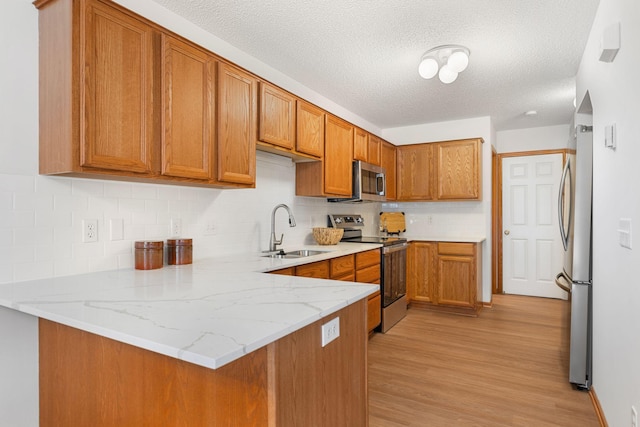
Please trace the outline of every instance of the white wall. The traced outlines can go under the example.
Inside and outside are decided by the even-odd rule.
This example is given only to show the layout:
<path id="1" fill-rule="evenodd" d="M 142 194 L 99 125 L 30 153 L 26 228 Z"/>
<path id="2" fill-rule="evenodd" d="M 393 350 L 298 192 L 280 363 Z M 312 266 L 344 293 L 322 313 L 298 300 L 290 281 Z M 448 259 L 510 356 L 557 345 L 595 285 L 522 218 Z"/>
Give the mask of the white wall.
<path id="1" fill-rule="evenodd" d="M 577 78 L 578 106 L 588 90 L 593 108 L 594 165 L 593 182 L 593 274 L 594 342 L 593 383 L 610 426 L 631 426 L 630 408 L 633 404 L 640 412 L 640 252 L 636 241 L 633 251 L 618 245 L 619 218 L 630 218 L 636 228 L 640 225 L 640 198 L 638 194 L 640 146 L 638 121 L 640 117 L 640 83 L 638 77 L 640 66 L 640 3 L 636 0 L 602 0 L 582 59 Z M 621 23 L 621 49 L 613 63 L 599 62 L 599 48 L 604 29 L 617 22 Z M 618 147 L 615 151 L 604 148 L 604 126 L 616 123 Z"/>
<path id="2" fill-rule="evenodd" d="M 474 236 L 480 235 L 486 237 L 482 247 L 483 254 L 482 271 L 483 292 L 482 301 L 490 303 L 492 294 L 491 277 L 491 212 L 492 148 L 496 135 L 489 116 L 469 119 L 426 124 L 397 128 L 383 129 L 382 137 L 399 145 L 480 137 L 484 139 L 483 149 L 483 199 L 479 202 L 433 202 L 411 203 L 387 203 L 382 205 L 385 210 L 404 211 L 408 216 L 408 233 L 412 226 L 418 226 L 439 236 L 448 236 L 455 237 L 465 233 Z"/>
<path id="3" fill-rule="evenodd" d="M 498 153 L 504 153 L 547 150 L 569 148 L 570 138 L 569 124 L 563 125 L 501 131 L 497 132 L 496 148 Z"/>

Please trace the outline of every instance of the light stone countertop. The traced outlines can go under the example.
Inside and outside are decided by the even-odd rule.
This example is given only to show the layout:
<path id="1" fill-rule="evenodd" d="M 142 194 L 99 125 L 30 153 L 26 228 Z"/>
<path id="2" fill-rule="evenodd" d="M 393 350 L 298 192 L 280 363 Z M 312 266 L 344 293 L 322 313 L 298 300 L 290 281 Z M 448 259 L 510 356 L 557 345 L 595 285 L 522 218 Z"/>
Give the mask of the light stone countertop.
<path id="1" fill-rule="evenodd" d="M 0 284 L 0 305 L 26 313 L 172 357 L 210 368 L 217 368 L 308 325 L 372 294 L 380 288 L 376 285 L 268 274 L 264 272 L 377 248 L 375 244 L 340 243 L 334 246 L 301 245 L 290 249 L 309 249 L 327 251 L 323 254 L 295 259 L 275 259 L 263 257 L 259 254 L 244 254 L 199 260 L 190 265 L 165 267 L 155 270 L 118 270 L 14 283 Z"/>

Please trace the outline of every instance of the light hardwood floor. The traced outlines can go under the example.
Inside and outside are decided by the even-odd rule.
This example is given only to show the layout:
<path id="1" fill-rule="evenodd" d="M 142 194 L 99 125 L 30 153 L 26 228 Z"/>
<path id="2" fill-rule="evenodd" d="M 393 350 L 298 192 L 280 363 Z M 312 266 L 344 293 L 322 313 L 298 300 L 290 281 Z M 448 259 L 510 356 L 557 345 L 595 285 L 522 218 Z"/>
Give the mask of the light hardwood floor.
<path id="1" fill-rule="evenodd" d="M 368 341 L 370 427 L 419 426 L 423 427 L 456 426 L 543 426 L 579 427 L 600 426 L 588 393 L 574 390 L 567 381 L 568 357 L 565 344 L 567 337 L 565 301 L 508 295 L 494 295 L 493 308 L 486 308 L 475 318 L 411 309 L 406 317 L 386 334 L 377 334 Z"/>

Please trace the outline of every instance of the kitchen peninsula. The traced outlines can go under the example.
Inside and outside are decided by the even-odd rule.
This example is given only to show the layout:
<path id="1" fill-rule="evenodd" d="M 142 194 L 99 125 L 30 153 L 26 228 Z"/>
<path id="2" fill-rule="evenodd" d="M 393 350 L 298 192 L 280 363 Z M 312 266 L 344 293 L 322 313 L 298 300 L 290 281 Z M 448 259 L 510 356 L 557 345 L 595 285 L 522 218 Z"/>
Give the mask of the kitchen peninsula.
<path id="1" fill-rule="evenodd" d="M 310 257 L 294 259 L 273 259 L 254 254 L 201 260 L 191 265 L 173 266 L 151 271 L 119 270 L 0 285 L 0 306 L 39 317 L 40 425 L 271 425 L 367 425 L 366 360 L 366 302 L 368 296 L 378 290 L 378 286 L 262 273 L 303 263 L 332 258 L 371 249 L 372 245 L 340 244 L 332 247 L 308 246 L 304 248 L 327 251 Z M 339 321 L 339 337 L 322 347 L 321 326 L 337 317 Z"/>

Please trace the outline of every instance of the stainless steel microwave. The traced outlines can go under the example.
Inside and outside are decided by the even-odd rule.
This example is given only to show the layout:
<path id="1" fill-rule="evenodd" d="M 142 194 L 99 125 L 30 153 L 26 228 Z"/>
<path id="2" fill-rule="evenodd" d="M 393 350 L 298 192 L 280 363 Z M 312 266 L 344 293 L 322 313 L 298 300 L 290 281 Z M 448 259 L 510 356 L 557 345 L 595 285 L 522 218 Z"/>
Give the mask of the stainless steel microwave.
<path id="1" fill-rule="evenodd" d="M 329 198 L 328 202 L 353 202 L 376 201 L 386 201 L 386 183 L 385 168 L 357 160 L 352 163 L 352 196 L 348 198 Z"/>

